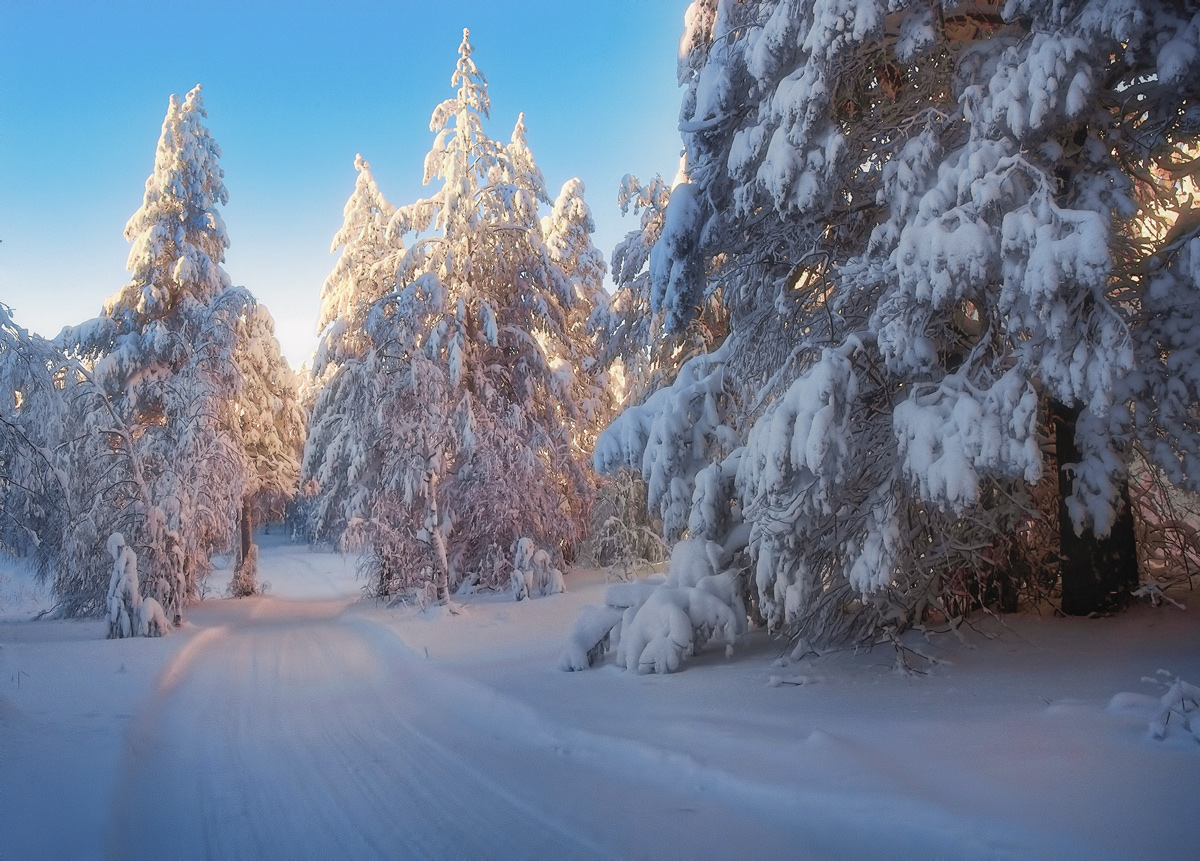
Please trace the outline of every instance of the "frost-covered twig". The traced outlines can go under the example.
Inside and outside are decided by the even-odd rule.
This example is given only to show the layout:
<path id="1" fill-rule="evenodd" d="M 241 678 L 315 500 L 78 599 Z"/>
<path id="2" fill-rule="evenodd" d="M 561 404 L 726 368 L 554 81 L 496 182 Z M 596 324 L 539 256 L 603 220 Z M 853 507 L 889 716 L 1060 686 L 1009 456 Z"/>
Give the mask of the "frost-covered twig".
<path id="1" fill-rule="evenodd" d="M 1185 611 L 1187 606 L 1165 593 L 1164 585 L 1171 585 L 1152 580 L 1143 580 L 1139 586 L 1132 594 L 1136 597 L 1142 597 L 1149 598 L 1152 606 L 1157 607 L 1165 602 Z"/>
<path id="2" fill-rule="evenodd" d="M 1159 670 L 1158 675 L 1173 679 L 1168 683 L 1159 678 L 1146 677 L 1143 681 L 1167 685 L 1167 691 L 1161 698 L 1159 706 L 1150 716 L 1149 729 L 1153 738 L 1160 740 L 1166 737 L 1168 724 L 1173 715 L 1178 717 L 1184 730 L 1190 733 L 1196 740 L 1200 742 L 1200 722 L 1195 721 L 1200 705 L 1200 688 L 1196 687 L 1164 670 Z"/>

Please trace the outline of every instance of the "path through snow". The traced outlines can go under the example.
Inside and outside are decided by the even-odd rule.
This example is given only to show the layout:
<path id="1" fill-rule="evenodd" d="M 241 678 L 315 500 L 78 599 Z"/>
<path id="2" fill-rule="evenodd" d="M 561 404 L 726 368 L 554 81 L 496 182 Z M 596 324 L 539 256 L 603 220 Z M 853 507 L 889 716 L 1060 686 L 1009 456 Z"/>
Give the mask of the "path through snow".
<path id="1" fill-rule="evenodd" d="M 110 857 L 463 857 L 610 857 L 637 854 L 647 836 L 689 858 L 711 853 L 710 835 L 721 834 L 753 855 L 787 854 L 795 836 L 770 806 L 731 805 L 729 795 L 665 788 L 572 756 L 585 750 L 570 743 L 569 732 L 547 725 L 537 714 L 485 687 L 441 669 L 407 649 L 390 630 L 335 603 L 294 603 L 263 599 L 248 618 L 199 633 L 166 670 L 154 700 L 132 728 L 108 849 Z"/>

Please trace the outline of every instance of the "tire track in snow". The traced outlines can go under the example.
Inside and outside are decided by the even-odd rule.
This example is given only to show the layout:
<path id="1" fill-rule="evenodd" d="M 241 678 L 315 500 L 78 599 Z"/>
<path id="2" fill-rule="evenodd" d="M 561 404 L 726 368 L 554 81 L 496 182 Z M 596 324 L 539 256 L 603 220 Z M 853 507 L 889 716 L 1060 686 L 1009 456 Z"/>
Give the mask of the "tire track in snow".
<path id="1" fill-rule="evenodd" d="M 163 674 L 157 697 L 132 726 L 114 804 L 107 851 L 112 858 L 351 858 L 836 857 L 885 853 L 898 847 L 980 857 L 1052 857 L 1053 840 L 987 823 L 969 822 L 883 792 L 846 795 L 760 783 L 715 769 L 681 753 L 556 723 L 532 708 L 413 654 L 386 627 L 342 610 L 341 606 L 262 601 L 248 618 L 199 634 Z"/>
<path id="2" fill-rule="evenodd" d="M 117 792 L 108 852 L 111 857 L 430 857 L 455 853 L 476 857 L 524 855 L 590 857 L 607 854 L 512 797 L 413 724 L 416 708 L 398 684 L 404 674 L 340 617 L 276 620 L 266 615 L 205 638 L 187 654 L 183 670 L 170 666 L 159 698 L 131 729 L 124 774 Z"/>
<path id="3" fill-rule="evenodd" d="M 511 703 L 496 710 L 495 692 L 454 677 L 411 653 L 383 626 L 327 609 L 307 615 L 293 606 L 257 609 L 255 617 L 201 635 L 164 674 L 157 698 L 131 727 L 123 771 L 117 788 L 107 850 L 110 858 L 527 857 L 581 858 L 626 856 L 647 837 L 648 812 L 665 809 L 675 820 L 659 838 L 685 840 L 695 811 L 720 804 L 671 799 L 658 790 L 586 768 L 540 740 L 525 737 L 528 722 L 511 718 Z"/>

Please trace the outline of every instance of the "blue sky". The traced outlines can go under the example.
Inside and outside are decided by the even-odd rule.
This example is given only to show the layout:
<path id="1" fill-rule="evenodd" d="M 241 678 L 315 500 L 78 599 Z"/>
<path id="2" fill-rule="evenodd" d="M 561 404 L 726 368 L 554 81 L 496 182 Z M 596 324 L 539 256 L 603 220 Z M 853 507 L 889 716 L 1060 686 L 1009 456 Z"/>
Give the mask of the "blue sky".
<path id="1" fill-rule="evenodd" d="M 328 248 L 355 180 L 353 158 L 359 151 L 369 160 L 385 197 L 398 206 L 422 196 L 421 169 L 433 137 L 427 126 L 433 107 L 452 93 L 449 84 L 463 27 L 469 27 L 477 64 L 489 80 L 493 108 L 488 133 L 506 142 L 519 112 L 525 112 L 529 141 L 552 195 L 571 176 L 583 178 L 597 223 L 596 243 L 607 256 L 619 238 L 635 226 L 634 216 L 622 218 L 614 201 L 623 174 L 674 176 L 678 163 L 676 57 L 687 0 L 465 0 L 461 2 L 165 2 L 0 0 L 0 300 L 13 307 L 17 323 L 47 335 L 99 313 L 103 300 L 127 280 L 124 224 L 139 205 L 169 96 L 202 82 L 211 131 L 221 146 L 230 202 L 223 212 L 231 241 L 225 269 L 270 307 L 284 351 L 295 366 L 308 357 L 313 345 L 321 284 L 335 261 Z"/>

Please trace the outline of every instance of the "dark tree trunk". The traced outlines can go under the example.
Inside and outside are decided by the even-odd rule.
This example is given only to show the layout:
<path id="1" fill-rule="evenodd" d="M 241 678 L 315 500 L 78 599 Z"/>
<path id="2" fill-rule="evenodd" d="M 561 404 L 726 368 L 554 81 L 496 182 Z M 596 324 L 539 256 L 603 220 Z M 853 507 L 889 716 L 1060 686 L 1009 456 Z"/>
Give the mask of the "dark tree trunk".
<path id="1" fill-rule="evenodd" d="M 252 519 L 252 512 L 249 498 L 243 498 L 241 507 L 240 528 L 240 535 L 239 562 L 244 561 L 249 554 L 252 544 L 252 532 L 253 528 Z"/>
<path id="2" fill-rule="evenodd" d="M 1073 489 L 1073 478 L 1064 466 L 1079 462 L 1080 456 L 1076 444 L 1076 425 L 1081 409 L 1051 402 L 1051 413 L 1055 426 L 1056 453 L 1059 470 L 1060 573 L 1062 589 L 1062 612 L 1067 615 L 1086 615 L 1117 610 L 1127 605 L 1139 583 L 1133 515 L 1126 486 L 1122 485 L 1120 509 L 1110 535 L 1098 538 L 1090 527 L 1077 536 L 1065 504 Z"/>
<path id="3" fill-rule="evenodd" d="M 229 592 L 234 597 L 245 597 L 259 593 L 256 580 L 257 558 L 257 550 L 252 541 L 253 524 L 251 503 L 248 498 L 243 498 L 239 520 L 239 537 L 238 558 Z"/>

